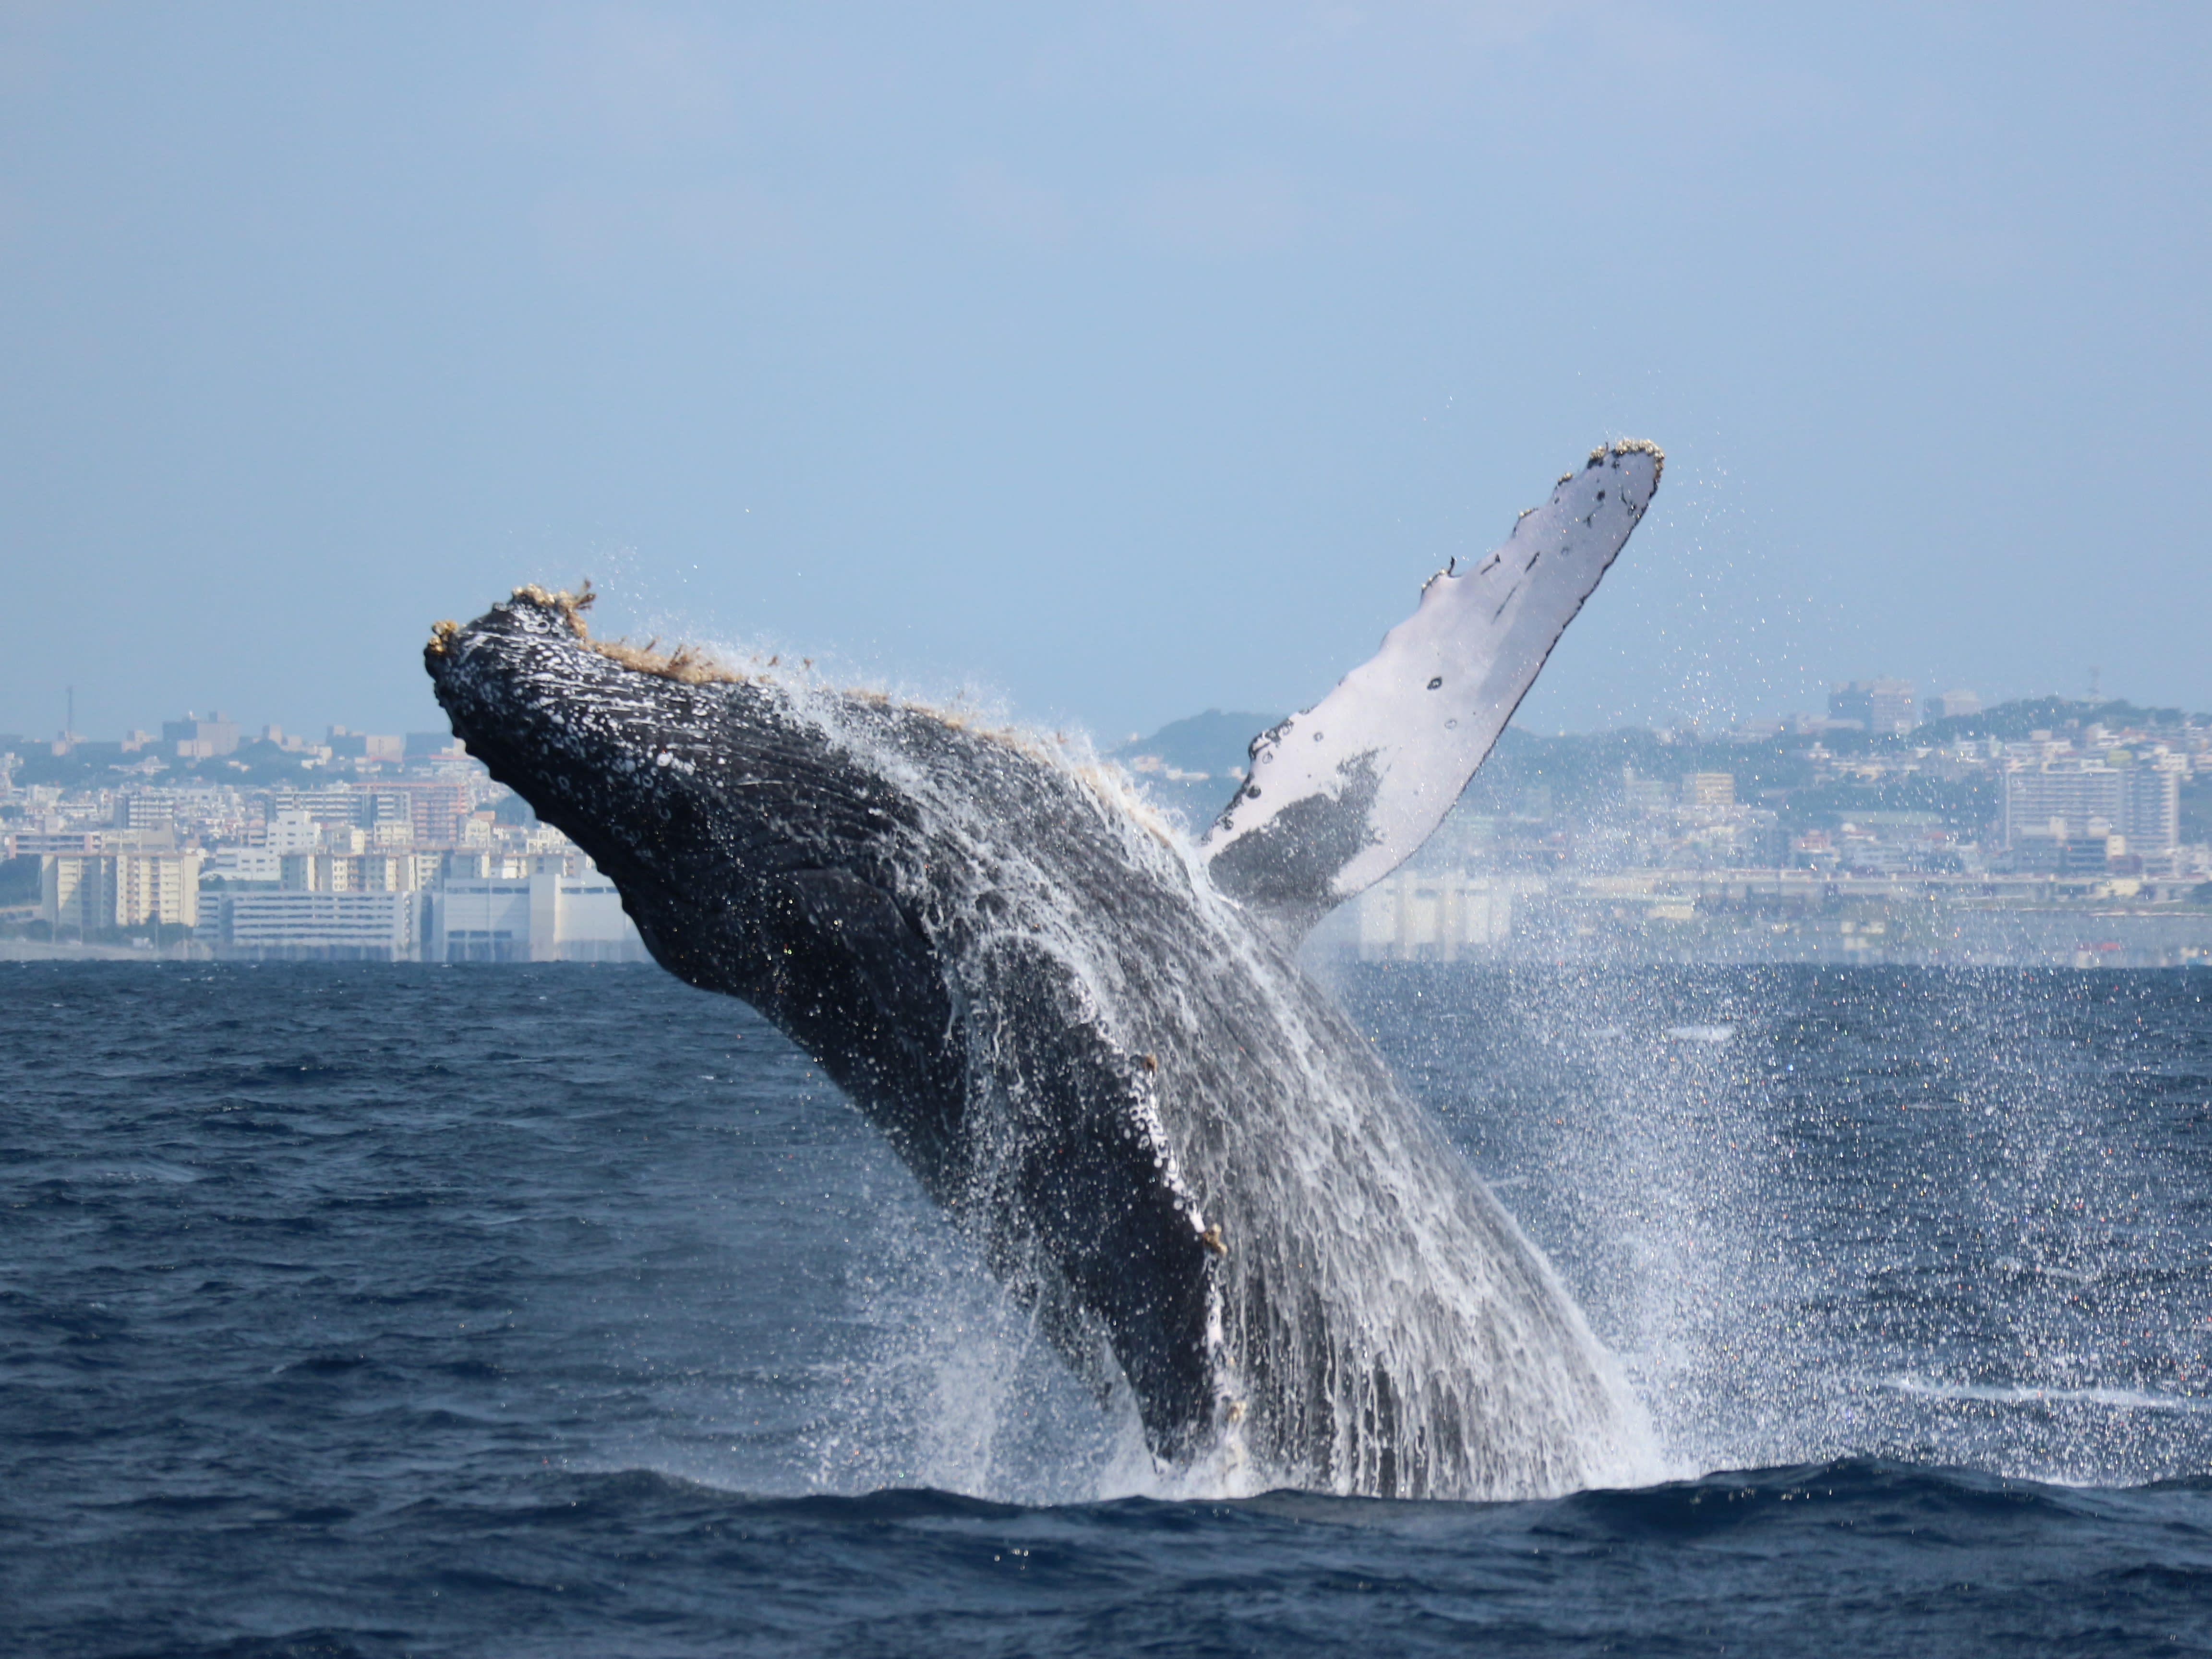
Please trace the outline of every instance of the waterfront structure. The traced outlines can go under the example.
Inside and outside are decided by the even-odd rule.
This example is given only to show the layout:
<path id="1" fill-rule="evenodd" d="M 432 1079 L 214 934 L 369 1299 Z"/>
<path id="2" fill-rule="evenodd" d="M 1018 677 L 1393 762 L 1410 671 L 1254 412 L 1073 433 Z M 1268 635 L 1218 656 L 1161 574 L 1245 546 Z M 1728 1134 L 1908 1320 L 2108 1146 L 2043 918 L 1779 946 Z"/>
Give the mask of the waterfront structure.
<path id="1" fill-rule="evenodd" d="M 240 888 L 211 895 L 198 938 L 218 958 L 251 960 L 410 961 L 419 955 L 421 897 L 414 892 L 337 892 Z"/>
<path id="2" fill-rule="evenodd" d="M 1972 735 L 1860 737 L 1837 721 L 1747 721 L 1723 738 L 1679 730 L 1638 741 L 1604 737 L 1505 775 L 1445 820 L 1406 889 L 1389 884 L 1332 919 L 1315 946 L 1387 960 L 1478 955 L 1551 960 L 1607 950 L 1691 958 L 1760 951 L 1837 959 L 2000 960 L 2017 933 L 2021 960 L 2179 961 L 2212 923 L 2212 727 L 2185 714 L 2147 720 L 2140 709 L 2080 705 L 2036 712 L 2051 728 L 2023 732 L 2018 713 Z M 406 761 L 342 760 L 283 738 L 291 771 L 283 784 L 249 783 L 250 755 L 171 764 L 172 744 L 135 732 L 118 744 L 74 741 L 67 759 L 82 784 L 52 779 L 46 742 L 0 737 L 0 939 L 101 949 L 166 943 L 197 921 L 193 952 L 529 962 L 641 957 L 645 952 L 611 895 L 568 894 L 549 933 L 544 902 L 489 887 L 526 887 L 544 875 L 599 884 L 581 851 L 531 817 L 447 738 L 410 737 Z M 412 916 L 284 899 L 224 914 L 221 901 L 246 894 L 410 900 Z M 1948 916 L 1961 932 L 1948 946 L 1897 918 Z M 1796 913 L 1821 883 L 1835 889 L 1842 912 Z M 2137 920 L 2106 925 L 2065 917 L 2110 904 Z M 1763 897 L 1719 902 L 1711 884 L 1748 881 Z M 1148 789 L 1189 789 L 1164 764 L 1139 776 Z M 1890 921 L 1853 908 L 1891 889 Z M 1926 703 L 1930 716 L 1971 712 L 1948 693 Z M 1706 883 L 1686 921 L 1674 887 Z M 1642 902 L 1613 895 L 1620 880 L 1653 884 Z M 436 890 L 471 885 L 459 906 L 434 907 Z M 2013 915 L 2045 915 L 2045 939 Z M 1759 907 L 1780 902 L 1785 915 L 1759 921 Z"/>
<path id="3" fill-rule="evenodd" d="M 611 881 L 593 872 L 572 876 L 555 866 L 518 873 L 436 875 L 422 885 L 308 887 L 238 884 L 211 887 L 202 907 L 197 941 L 216 959 L 424 961 L 437 963 L 626 962 L 647 960 L 647 954 Z"/>
<path id="4" fill-rule="evenodd" d="M 1510 935 L 1513 918 L 1512 884 L 1508 878 L 1470 875 L 1463 871 L 1425 872 L 1403 869 L 1368 888 L 1354 902 L 1356 951 L 1362 960 L 1457 960 L 1462 955 L 1500 946 Z"/>
<path id="5" fill-rule="evenodd" d="M 428 893 L 423 948 L 425 960 L 446 962 L 643 961 L 648 955 L 611 881 L 596 872 L 574 877 L 548 869 L 520 878 L 447 878 Z"/>

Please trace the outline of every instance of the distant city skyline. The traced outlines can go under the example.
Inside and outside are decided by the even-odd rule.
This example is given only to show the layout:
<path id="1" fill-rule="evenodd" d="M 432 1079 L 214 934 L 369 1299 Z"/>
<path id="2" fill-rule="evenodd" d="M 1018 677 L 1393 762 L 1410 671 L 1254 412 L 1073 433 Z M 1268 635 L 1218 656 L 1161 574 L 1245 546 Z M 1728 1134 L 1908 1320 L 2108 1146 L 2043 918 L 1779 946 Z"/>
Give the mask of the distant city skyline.
<path id="1" fill-rule="evenodd" d="M 1913 702 L 1914 717 L 1905 725 L 1869 724 L 1872 731 L 1906 730 L 1929 720 L 2046 696 L 2087 702 L 2080 693 L 2052 689 L 2002 696 L 1985 696 L 1975 688 L 1883 675 L 1820 681 L 1824 695 L 1803 708 L 1742 710 L 1725 720 L 1629 720 L 1582 730 L 1594 732 L 1642 728 L 1661 730 L 1691 723 L 1710 731 L 1841 719 L 1847 725 L 1855 717 L 1839 708 L 1839 699 L 1865 693 L 1859 688 L 1899 684 Z M 389 739 L 415 745 L 450 733 L 443 712 L 428 696 L 414 725 L 380 732 L 346 721 L 317 720 L 299 728 L 246 717 L 210 705 L 204 710 L 183 707 L 155 720 L 135 714 L 120 729 L 89 730 L 81 720 L 74 729 L 77 740 L 159 754 L 177 739 L 176 728 L 192 721 L 228 724 L 245 744 L 265 739 L 273 732 L 286 748 L 327 746 L 332 738 Z M 2100 701 L 2175 707 L 2194 714 L 2212 713 L 2212 688 L 2201 698 L 2158 705 L 2100 691 Z M 11 736 L 40 744 L 60 741 L 70 727 L 58 724 L 50 730 L 12 729 L 0 722 L 0 739 Z M 1101 750 L 1111 750 L 1152 732 L 1092 731 L 1090 734 Z M 1550 732 L 1575 729 L 1548 727 L 1522 716 L 1512 723 L 1524 730 Z M 1164 726 L 1206 711 L 1186 709 L 1170 715 Z"/>
<path id="2" fill-rule="evenodd" d="M 1983 710 L 1963 691 L 1921 698 L 1908 681 L 1837 682 L 1825 710 L 1710 732 L 1627 730 L 1559 738 L 1520 730 L 1502 744 L 1425 846 L 1316 935 L 1313 949 L 1371 958 L 1455 960 L 1463 951 L 1555 962 L 1590 952 L 1634 958 L 2168 966 L 2212 960 L 2212 720 L 2183 712 L 2042 698 Z M 191 715 L 115 740 L 43 744 L 0 734 L 0 954 L 168 950 L 209 958 L 537 963 L 641 960 L 645 944 L 591 859 L 441 733 L 373 733 L 333 726 L 316 738 Z M 1249 735 L 1273 716 L 1209 710 L 1114 751 L 1158 811 L 1195 830 L 1242 785 Z"/>

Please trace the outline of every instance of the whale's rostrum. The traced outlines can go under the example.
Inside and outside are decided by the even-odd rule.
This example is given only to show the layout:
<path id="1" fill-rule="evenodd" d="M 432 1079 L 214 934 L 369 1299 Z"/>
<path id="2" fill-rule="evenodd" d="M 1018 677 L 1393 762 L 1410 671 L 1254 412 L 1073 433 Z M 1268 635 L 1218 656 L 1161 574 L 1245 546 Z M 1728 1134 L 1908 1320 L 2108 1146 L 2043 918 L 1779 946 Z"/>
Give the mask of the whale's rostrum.
<path id="1" fill-rule="evenodd" d="M 1254 740 L 1250 772 L 1200 845 L 1168 832 L 1119 777 L 1072 761 L 1050 741 L 774 671 L 749 674 L 590 638 L 576 598 L 526 587 L 465 627 L 441 623 L 425 653 L 438 697 L 471 751 L 612 878 L 654 958 L 689 983 L 744 998 L 803 1047 L 880 1130 L 1072 1367 L 1104 1395 L 1126 1386 L 1155 1456 L 1168 1465 L 1239 1461 L 1260 1480 L 1371 1494 L 1507 1496 L 1557 1492 L 1635 1471 L 1642 1415 L 1547 1262 L 1292 956 L 1313 921 L 1410 857 L 1446 813 L 1650 501 L 1662 464 L 1655 447 L 1618 442 L 1594 453 L 1486 559 L 1432 577 L 1416 613 L 1323 701 Z"/>

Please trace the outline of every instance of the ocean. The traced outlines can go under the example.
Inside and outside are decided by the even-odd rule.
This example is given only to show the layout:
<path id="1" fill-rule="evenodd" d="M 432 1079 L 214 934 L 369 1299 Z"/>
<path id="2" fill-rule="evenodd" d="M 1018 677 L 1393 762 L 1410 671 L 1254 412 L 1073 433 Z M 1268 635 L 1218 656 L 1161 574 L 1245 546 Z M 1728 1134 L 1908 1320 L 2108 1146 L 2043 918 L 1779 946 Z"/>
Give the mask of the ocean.
<path id="1" fill-rule="evenodd" d="M 1336 994 L 1559 1269 L 1644 1401 L 1668 1477 L 1641 1488 L 1485 1504 L 1193 1489 L 1153 1470 L 1126 1405 L 1101 1404 L 1064 1374 L 876 1136 L 800 1054 L 741 1004 L 689 990 L 656 969 L 32 963 L 0 969 L 0 1651 L 40 1656 L 544 1656 L 1431 1653 L 2212 1653 L 2212 974 L 2177 970 L 1662 969 L 1610 973 L 1377 963 L 1332 969 Z"/>

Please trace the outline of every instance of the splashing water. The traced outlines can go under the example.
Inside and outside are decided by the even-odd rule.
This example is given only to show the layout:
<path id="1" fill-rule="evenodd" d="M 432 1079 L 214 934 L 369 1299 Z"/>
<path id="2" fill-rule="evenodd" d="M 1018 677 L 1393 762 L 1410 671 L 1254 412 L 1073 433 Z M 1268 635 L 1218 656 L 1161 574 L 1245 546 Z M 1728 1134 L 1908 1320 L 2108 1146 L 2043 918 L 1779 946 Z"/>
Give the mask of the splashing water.
<path id="1" fill-rule="evenodd" d="M 2188 1476 L 2212 1465 L 2211 1206 L 2203 1196 L 2207 1070 L 2177 976 L 1721 970 L 1593 973 L 1397 964 L 1338 969 L 1344 1000 L 1546 1246 L 1650 1416 L 1649 1464 L 1668 1477 L 1871 1455 L 2071 1484 L 2117 1485 Z M 915 1484 L 1028 1503 L 1122 1496 L 1233 1496 L 1281 1481 L 1276 1470 L 1208 1467 L 1172 1481 L 1153 1470 L 1126 1399 L 1099 1406 L 1073 1378 L 918 1193 L 866 1238 L 875 1340 L 832 1416 L 848 1425 L 816 1474 L 824 1490 Z M 1692 1024 L 1734 1032 L 1720 1044 L 1680 1036 Z"/>
<path id="2" fill-rule="evenodd" d="M 1079 1017 L 1158 1073 L 1156 1131 L 1164 1158 L 1224 1240 L 1212 1343 L 1222 1378 L 1222 1433 L 1193 1465 L 1164 1478 L 1142 1455 L 1127 1394 L 1105 1360 L 1077 1368 L 1098 1384 L 1087 1415 L 1039 1353 L 1038 1328 L 953 1261 L 957 1251 L 910 1215 L 929 1247 L 872 1275 L 902 1298 L 930 1284 L 921 1310 L 893 1322 L 902 1335 L 849 1390 L 844 1426 L 823 1438 L 822 1478 L 834 1485 L 858 1468 L 969 1492 L 1037 1491 L 1011 1471 L 1040 1467 L 1030 1450 L 1040 1433 L 1060 1437 L 1063 1468 L 1048 1489 L 1247 1492 L 1287 1485 L 1378 1494 L 1506 1497 L 1650 1480 L 1663 1473 L 1643 1408 L 1543 1257 L 1328 1000 L 1207 884 L 1189 840 L 1081 748 L 1013 731 L 999 734 L 1008 763 L 958 772 L 916 758 L 902 727 L 798 687 L 792 704 L 921 811 L 923 834 L 971 876 L 948 929 L 1018 935 L 1027 963 L 1042 957 L 1080 1001 Z M 971 1079 L 967 1110 L 980 1122 L 977 1186 L 988 1188 L 1033 1108 L 1000 1076 Z M 971 1054 L 995 1054 L 1012 1042 L 997 1007 L 1008 988 L 985 976 L 961 987 Z M 1049 847 L 1008 836 L 1004 825 L 1058 816 Z M 1091 870 L 1110 871 L 1121 887 L 1085 885 Z"/>
<path id="3" fill-rule="evenodd" d="M 1345 994 L 1486 1171 L 1498 1176 L 1625 1366 L 1672 1460 L 1702 1472 L 1870 1454 L 2049 1480 L 2115 1484 L 2197 1474 L 2212 1463 L 2212 1282 L 2201 1269 L 2212 1248 L 2203 999 L 2185 975 L 1815 969 L 1554 970 L 1401 966 L 1352 970 Z M 1727 1025 L 1727 1042 L 1685 1039 L 1684 1031 Z"/>

